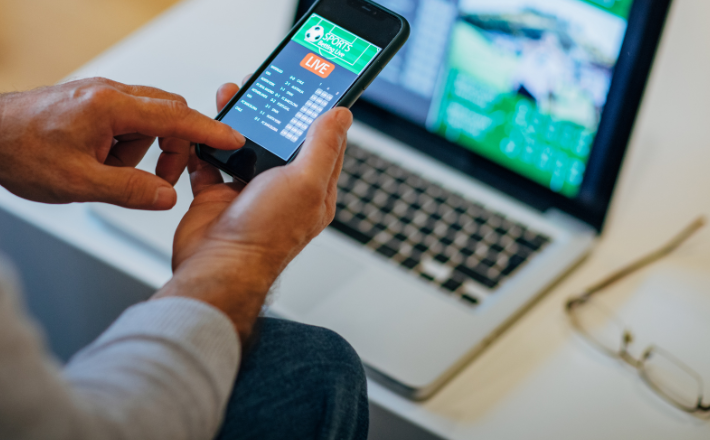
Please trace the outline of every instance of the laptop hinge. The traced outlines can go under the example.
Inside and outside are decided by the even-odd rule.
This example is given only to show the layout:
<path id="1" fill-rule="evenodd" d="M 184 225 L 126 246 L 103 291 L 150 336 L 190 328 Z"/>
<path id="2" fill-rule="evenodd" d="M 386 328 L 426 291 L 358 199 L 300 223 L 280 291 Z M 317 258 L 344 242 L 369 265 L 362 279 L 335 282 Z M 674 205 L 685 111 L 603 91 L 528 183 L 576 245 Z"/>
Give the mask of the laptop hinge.
<path id="1" fill-rule="evenodd" d="M 556 208 L 550 208 L 543 213 L 544 217 L 551 222 L 565 229 L 570 230 L 576 233 L 598 235 L 598 232 L 590 225 Z"/>

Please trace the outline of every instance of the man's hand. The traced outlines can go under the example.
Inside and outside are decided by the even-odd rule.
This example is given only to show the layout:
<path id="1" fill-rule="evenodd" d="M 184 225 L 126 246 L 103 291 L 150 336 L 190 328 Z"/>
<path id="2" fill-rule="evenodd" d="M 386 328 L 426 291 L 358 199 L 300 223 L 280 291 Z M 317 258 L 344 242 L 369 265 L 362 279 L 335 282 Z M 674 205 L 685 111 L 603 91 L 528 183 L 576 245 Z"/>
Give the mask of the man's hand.
<path id="1" fill-rule="evenodd" d="M 23 93 L 14 93 L 0 96 L 0 184 L 16 195 L 30 200 L 47 203 L 102 202 L 138 209 L 163 210 L 172 208 L 178 199 L 173 187 L 186 167 L 190 151 L 190 142 L 203 143 L 219 149 L 237 149 L 244 145 L 244 137 L 229 127 L 189 108 L 182 97 L 149 87 L 130 86 L 103 79 L 87 79 Z M 155 175 L 135 169 L 156 137 L 160 138 L 161 155 Z"/>
<path id="2" fill-rule="evenodd" d="M 195 200 L 179 227 L 175 236 L 173 263 L 175 277 L 155 297 L 183 296 L 202 300 L 224 311 L 233 321 L 242 340 L 247 339 L 272 284 L 290 261 L 331 222 L 334 217 L 338 180 L 342 166 L 348 130 L 353 121 L 349 110 L 340 108 L 326 113 L 313 124 L 300 154 L 291 164 L 272 169 L 258 176 L 245 187 L 237 183 L 224 183 L 217 169 L 199 160 L 193 153 L 188 164 Z M 222 108 L 239 89 L 235 84 L 227 84 L 218 91 L 218 107 Z"/>

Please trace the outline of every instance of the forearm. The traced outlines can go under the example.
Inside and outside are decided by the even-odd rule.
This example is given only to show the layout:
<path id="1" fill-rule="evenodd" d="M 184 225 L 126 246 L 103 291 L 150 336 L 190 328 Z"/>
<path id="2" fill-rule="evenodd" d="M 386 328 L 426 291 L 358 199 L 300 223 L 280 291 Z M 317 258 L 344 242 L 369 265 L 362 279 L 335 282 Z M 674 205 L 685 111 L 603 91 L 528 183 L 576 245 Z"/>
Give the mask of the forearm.
<path id="1" fill-rule="evenodd" d="M 177 270 L 172 280 L 155 295 L 155 299 L 170 297 L 186 297 L 198 299 L 224 312 L 231 319 L 243 345 L 250 338 L 253 327 L 261 311 L 267 296 L 276 279 L 284 268 L 283 258 L 263 252 L 246 253 L 242 251 L 235 251 L 231 245 L 225 245 L 222 249 L 212 246 L 199 252 Z"/>
<path id="2" fill-rule="evenodd" d="M 13 93 L 0 94 L 0 186 L 20 197 L 31 199 L 30 195 L 36 193 L 40 185 L 36 177 L 37 169 L 41 167 L 41 163 L 53 163 L 52 159 L 48 161 L 43 157 L 33 157 L 27 144 L 32 142 L 32 136 L 39 128 L 23 122 L 20 113 L 27 109 L 22 104 L 22 97 L 28 92 L 15 92 Z"/>
<path id="3" fill-rule="evenodd" d="M 64 373 L 75 394 L 79 408 L 93 430 L 107 438 L 146 439 L 210 439 L 217 433 L 236 373 L 239 359 L 239 344 L 229 321 L 218 311 L 195 301 L 177 298 L 143 304 L 128 310 L 105 334 L 71 361 Z M 120 431 L 121 435 L 107 434 Z"/>
<path id="4" fill-rule="evenodd" d="M 6 136 L 5 136 L 10 130 L 9 124 L 12 124 L 12 114 L 10 110 L 12 105 L 13 98 L 19 94 L 19 92 L 15 92 L 11 93 L 0 93 L 0 151 L 4 148 L 7 141 Z"/>
<path id="5" fill-rule="evenodd" d="M 7 154 L 7 150 L 9 143 L 6 138 L 7 131 L 9 131 L 7 127 L 9 117 L 8 112 L 8 103 L 12 94 L 0 94 L 0 186 L 5 186 L 4 181 L 4 176 L 6 173 L 6 169 L 9 164 Z"/>
<path id="6" fill-rule="evenodd" d="M 0 390 L 0 438 L 57 440 L 150 439 L 211 439 L 219 426 L 238 366 L 240 353 L 239 344 L 230 322 L 223 314 L 203 304 L 183 299 L 173 299 L 142 304 L 129 310 L 99 339 L 73 359 L 64 372 L 46 357 L 41 339 L 34 328 L 21 315 L 21 310 L 13 302 L 14 296 L 0 273 Z"/>

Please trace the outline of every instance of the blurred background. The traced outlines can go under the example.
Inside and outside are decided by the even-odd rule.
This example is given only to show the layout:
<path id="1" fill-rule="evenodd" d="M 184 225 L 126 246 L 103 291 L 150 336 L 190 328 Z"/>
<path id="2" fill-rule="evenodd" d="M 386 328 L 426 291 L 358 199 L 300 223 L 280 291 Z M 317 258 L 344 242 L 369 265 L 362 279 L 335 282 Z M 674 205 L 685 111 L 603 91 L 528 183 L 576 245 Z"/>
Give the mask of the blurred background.
<path id="1" fill-rule="evenodd" d="M 177 2 L 175 0 L 0 0 L 0 92 L 24 90 L 57 82 Z"/>
<path id="2" fill-rule="evenodd" d="M 603 240 L 585 265 L 564 281 L 448 387 L 423 407 L 402 403 L 383 392 L 376 397 L 410 420 L 434 420 L 450 430 L 477 432 L 476 438 L 707 438 L 706 425 L 689 422 L 647 396 L 646 391 L 630 374 L 571 339 L 561 305 L 566 297 L 664 241 L 700 213 L 710 215 L 710 150 L 707 146 L 707 104 L 710 100 L 710 26 L 710 0 L 676 0 L 616 195 Z M 87 220 L 80 208 L 25 205 L 0 193 L 0 248 L 20 267 L 29 309 L 42 323 L 54 353 L 63 361 L 91 340 L 126 307 L 151 295 L 155 287 L 134 278 L 145 271 L 125 272 L 131 261 L 120 267 L 109 254 L 135 255 L 150 261 L 159 259 L 139 244 Z M 179 0 L 0 0 L 0 93 L 55 84 L 175 4 Z M 620 308 L 644 286 L 655 286 L 663 294 L 633 308 L 627 317 L 635 330 L 653 342 L 663 342 L 676 353 L 680 347 L 702 366 L 710 361 L 697 334 L 707 334 L 706 308 L 695 307 L 696 301 L 707 305 L 710 261 L 710 227 L 680 251 L 654 268 L 622 282 L 608 295 L 612 309 Z M 229 62 L 217 69 L 193 73 L 201 86 L 184 85 L 182 77 L 157 79 L 156 73 L 144 75 L 151 84 L 183 93 L 205 111 L 214 112 L 213 89 L 222 82 L 240 76 L 262 59 L 250 53 L 248 62 Z M 372 421 L 379 438 L 413 440 L 413 424 L 386 418 L 375 411 Z M 77 217 L 93 227 L 85 240 L 80 227 L 66 226 Z M 246 10 L 268 0 L 229 0 Z M 86 244 L 99 230 L 107 243 Z M 542 430 L 546 422 L 561 419 L 567 423 L 551 423 Z M 658 270 L 664 271 L 658 277 L 648 278 Z M 61 214 L 48 220 L 48 212 Z M 129 74 L 116 80 L 133 80 Z M 291 18 L 283 15 L 283 26 Z"/>

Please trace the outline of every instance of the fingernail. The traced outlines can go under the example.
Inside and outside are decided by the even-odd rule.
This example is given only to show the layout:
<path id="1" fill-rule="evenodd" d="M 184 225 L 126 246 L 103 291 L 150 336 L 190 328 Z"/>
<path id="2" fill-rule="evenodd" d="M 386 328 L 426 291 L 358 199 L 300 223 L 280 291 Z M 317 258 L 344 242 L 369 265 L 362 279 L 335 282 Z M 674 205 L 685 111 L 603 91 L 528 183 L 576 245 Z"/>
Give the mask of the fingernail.
<path id="1" fill-rule="evenodd" d="M 344 109 L 338 109 L 337 114 L 337 118 L 342 125 L 348 127 L 348 128 L 352 125 L 353 121 L 353 117 L 352 113 L 348 110 L 343 108 Z"/>
<path id="2" fill-rule="evenodd" d="M 246 142 L 246 138 L 239 132 L 235 130 L 232 130 L 238 143 L 242 145 L 244 145 Z"/>
<path id="3" fill-rule="evenodd" d="M 173 188 L 161 187 L 156 192 L 152 207 L 157 210 L 164 210 L 171 209 L 176 203 L 177 199 L 175 190 Z"/>

